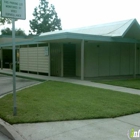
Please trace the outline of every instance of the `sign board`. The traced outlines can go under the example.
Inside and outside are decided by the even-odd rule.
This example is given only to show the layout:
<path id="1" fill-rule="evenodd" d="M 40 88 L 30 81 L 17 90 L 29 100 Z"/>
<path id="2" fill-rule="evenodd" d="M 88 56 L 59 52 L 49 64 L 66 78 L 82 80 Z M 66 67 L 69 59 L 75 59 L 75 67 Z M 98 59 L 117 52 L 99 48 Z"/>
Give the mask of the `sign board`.
<path id="1" fill-rule="evenodd" d="M 2 17 L 17 19 L 21 19 L 25 20 L 26 18 L 26 7 L 25 0 L 2 0 Z"/>
<path id="2" fill-rule="evenodd" d="M 45 56 L 48 56 L 49 54 L 49 48 L 47 47 L 45 47 Z"/>

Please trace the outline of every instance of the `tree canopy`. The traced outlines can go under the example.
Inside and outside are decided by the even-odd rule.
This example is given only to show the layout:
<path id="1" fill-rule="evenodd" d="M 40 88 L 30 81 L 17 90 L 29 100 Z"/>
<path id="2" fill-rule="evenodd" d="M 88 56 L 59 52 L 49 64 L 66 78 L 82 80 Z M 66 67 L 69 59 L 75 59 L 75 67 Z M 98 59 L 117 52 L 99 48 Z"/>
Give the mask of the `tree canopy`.
<path id="1" fill-rule="evenodd" d="M 4 28 L 6 29 L 2 29 L 1 32 L 2 35 L 12 35 L 12 30 L 9 28 Z M 25 32 L 19 28 L 20 29 L 16 29 L 15 34 L 17 36 L 26 36 Z"/>
<path id="2" fill-rule="evenodd" d="M 29 23 L 30 21 L 30 26 L 31 30 L 29 31 L 32 35 L 32 33 L 38 34 L 42 33 L 47 32 L 58 30 L 62 30 L 61 23 L 60 17 L 59 19 L 57 13 L 55 10 L 55 8 L 53 4 L 49 5 L 49 2 L 46 0 L 40 0 L 40 2 L 39 6 L 35 8 L 33 13 L 34 19 L 30 20 Z"/>
<path id="3" fill-rule="evenodd" d="M 6 23 L 11 23 L 11 19 L 9 18 L 7 18 L 1 17 L 2 5 L 2 0 L 0 0 L 0 21 L 1 25 L 4 25 Z"/>

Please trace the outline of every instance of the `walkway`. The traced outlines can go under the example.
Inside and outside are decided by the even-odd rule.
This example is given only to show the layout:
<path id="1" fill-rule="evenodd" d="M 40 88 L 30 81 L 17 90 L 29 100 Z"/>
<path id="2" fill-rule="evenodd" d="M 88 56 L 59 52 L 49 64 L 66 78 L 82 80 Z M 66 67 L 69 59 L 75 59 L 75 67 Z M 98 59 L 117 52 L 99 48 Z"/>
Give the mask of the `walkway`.
<path id="1" fill-rule="evenodd" d="M 21 124 L 9 126 L 8 124 L 3 123 L 8 130 L 12 135 L 11 138 L 13 137 L 16 138 L 12 140 L 129 140 L 129 138 L 132 130 L 133 128 L 135 132 L 140 130 L 140 113 L 138 114 L 130 115 L 122 117 L 120 117 L 112 119 L 94 119 L 90 120 L 74 121 L 69 121 L 53 122 L 41 123 L 25 124 Z"/>
<path id="2" fill-rule="evenodd" d="M 54 77 L 50 76 L 52 77 L 42 75 L 32 74 L 17 72 L 16 74 L 17 76 L 21 76 L 31 78 L 46 80 L 58 81 L 72 83 L 82 85 L 94 87 L 100 88 L 107 89 L 115 91 L 118 91 L 128 93 L 140 95 L 140 90 L 136 89 L 127 88 L 123 87 L 116 86 L 104 84 L 92 82 L 91 81 L 87 81 L 83 80 L 85 81 L 74 79 L 72 79 L 60 77 Z M 12 74 L 12 71 L 10 70 L 0 70 L 0 73 L 8 74 Z"/>
<path id="3" fill-rule="evenodd" d="M 8 137 L 14 140 L 92 140 L 96 139 L 101 140 L 121 140 L 119 139 L 127 140 L 131 133 L 133 127 L 134 131 L 139 131 L 140 127 L 140 113 L 137 114 L 135 114 L 122 117 L 106 119 L 93 119 L 91 120 L 73 121 L 49 122 L 45 123 L 22 124 L 14 125 L 10 125 L 2 120 L 0 118 L 0 133 L 0 139 L 6 140 L 8 140 L 9 139 L 5 137 L 5 139 L 3 134 L 8 135 Z M 17 76 L 21 76 L 26 77 L 38 79 L 47 80 L 59 81 L 73 83 L 88 86 L 95 87 L 112 90 L 130 93 L 132 94 L 136 94 L 140 95 L 140 90 L 133 89 L 122 87 L 114 86 L 103 84 L 88 81 L 84 81 L 73 79 L 64 78 L 56 77 L 51 77 L 39 75 L 16 72 Z M 0 73 L 8 74 L 12 74 L 12 71 L 6 70 L 0 70 Z"/>

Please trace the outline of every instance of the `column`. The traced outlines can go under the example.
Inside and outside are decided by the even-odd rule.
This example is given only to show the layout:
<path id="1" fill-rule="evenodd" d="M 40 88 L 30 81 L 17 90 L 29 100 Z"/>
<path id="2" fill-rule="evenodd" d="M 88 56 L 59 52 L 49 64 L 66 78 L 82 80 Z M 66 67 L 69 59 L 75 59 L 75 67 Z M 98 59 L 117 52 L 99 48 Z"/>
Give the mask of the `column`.
<path id="1" fill-rule="evenodd" d="M 61 77 L 63 77 L 64 76 L 63 71 L 63 45 L 62 43 L 61 50 Z"/>
<path id="2" fill-rule="evenodd" d="M 49 69 L 48 76 L 51 76 L 51 52 L 50 43 L 48 43 L 48 48 L 49 60 L 49 67 L 48 65 Z"/>
<path id="3" fill-rule="evenodd" d="M 37 44 L 37 50 L 36 54 L 37 60 L 37 75 L 39 75 L 39 68 L 38 63 L 39 65 L 38 60 L 38 50 L 39 44 Z"/>
<path id="4" fill-rule="evenodd" d="M 81 80 L 84 80 L 84 40 L 82 40 L 81 45 Z"/>

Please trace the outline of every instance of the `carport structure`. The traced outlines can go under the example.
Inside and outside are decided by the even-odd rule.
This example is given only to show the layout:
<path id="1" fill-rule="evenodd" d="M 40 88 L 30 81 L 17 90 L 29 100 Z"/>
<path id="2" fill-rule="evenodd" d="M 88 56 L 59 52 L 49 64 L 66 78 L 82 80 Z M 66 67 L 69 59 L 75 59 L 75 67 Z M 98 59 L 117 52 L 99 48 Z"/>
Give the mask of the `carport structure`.
<path id="1" fill-rule="evenodd" d="M 29 41 L 16 42 L 16 46 L 20 47 L 19 48 L 20 52 L 20 71 L 36 72 L 39 73 L 41 72 L 46 73 L 50 76 L 73 77 L 80 77 L 81 81 L 85 78 L 102 77 L 107 76 L 114 76 L 133 75 L 135 78 L 137 74 L 140 74 L 140 49 L 139 51 L 140 43 L 140 27 L 136 19 L 132 19 L 128 20 L 111 23 L 93 26 L 83 28 L 68 30 L 57 31 L 53 32 L 43 33 Z M 0 47 L 4 47 L 8 46 L 8 44 L 1 44 Z"/>
<path id="2" fill-rule="evenodd" d="M 11 68 L 12 60 L 12 36 L 8 35 L 1 35 L 0 38 L 0 67 L 1 69 L 6 68 Z M 29 41 L 33 38 L 29 36 L 30 37 L 24 36 L 16 36 L 16 44 L 24 42 L 25 40 L 27 41 Z M 19 51 L 19 45 L 17 45 L 16 48 L 16 60 L 18 63 L 19 59 L 18 57 Z"/>
<path id="3" fill-rule="evenodd" d="M 139 49 L 140 45 L 139 46 L 140 40 L 140 27 L 136 19 L 132 19 L 123 21 L 100 25 L 82 28 L 77 29 L 60 31 L 45 33 L 41 34 L 40 36 L 36 38 L 36 41 L 41 42 L 49 42 L 50 46 L 50 52 L 55 52 L 55 55 L 50 54 L 50 69 L 51 67 L 50 74 L 55 72 L 51 70 L 55 67 L 59 74 L 59 76 L 80 76 L 82 80 L 86 77 L 94 77 L 111 76 L 132 75 L 136 78 L 136 74 L 140 74 L 140 53 Z"/>

